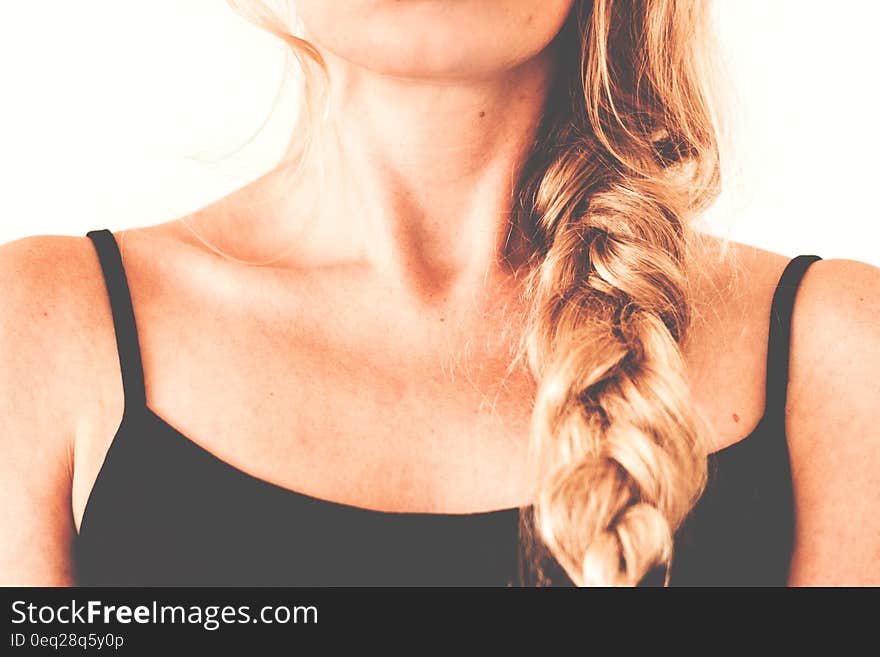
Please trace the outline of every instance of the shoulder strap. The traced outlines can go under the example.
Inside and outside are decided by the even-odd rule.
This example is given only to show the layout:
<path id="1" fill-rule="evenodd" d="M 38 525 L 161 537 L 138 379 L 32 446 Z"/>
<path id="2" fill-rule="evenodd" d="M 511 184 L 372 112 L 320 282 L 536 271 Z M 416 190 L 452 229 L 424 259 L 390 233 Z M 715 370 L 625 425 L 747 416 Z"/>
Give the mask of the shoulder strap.
<path id="1" fill-rule="evenodd" d="M 815 255 L 798 255 L 788 263 L 779 280 L 772 300 L 768 344 L 766 386 L 765 415 L 770 419 L 784 421 L 790 356 L 791 321 L 796 294 L 800 283 L 809 266 L 822 258 Z"/>
<path id="2" fill-rule="evenodd" d="M 106 284 L 116 337 L 124 394 L 124 413 L 128 415 L 146 406 L 146 399 L 142 361 L 130 291 L 117 242 L 111 231 L 103 229 L 88 232 L 87 236 L 92 242 L 96 250 Z"/>

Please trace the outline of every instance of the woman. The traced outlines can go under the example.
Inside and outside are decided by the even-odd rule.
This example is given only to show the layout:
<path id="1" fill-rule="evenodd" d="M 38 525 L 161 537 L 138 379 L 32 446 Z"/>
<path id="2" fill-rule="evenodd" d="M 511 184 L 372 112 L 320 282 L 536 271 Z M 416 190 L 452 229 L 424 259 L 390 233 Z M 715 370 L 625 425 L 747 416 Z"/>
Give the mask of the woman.
<path id="1" fill-rule="evenodd" d="M 305 72 L 308 111 L 286 162 L 253 183 L 186 218 L 136 230 L 91 232 L 87 238 L 35 237 L 5 245 L 0 256 L 0 384 L 3 504 L 0 561 L 3 582 L 31 584 L 879 584 L 880 420 L 876 374 L 880 364 L 880 271 L 860 262 L 780 255 L 702 235 L 692 223 L 718 190 L 717 144 L 701 47 L 706 8 L 696 0 L 417 2 L 297 2 L 304 38 L 292 36 L 256 3 L 245 8 L 290 43 Z"/>

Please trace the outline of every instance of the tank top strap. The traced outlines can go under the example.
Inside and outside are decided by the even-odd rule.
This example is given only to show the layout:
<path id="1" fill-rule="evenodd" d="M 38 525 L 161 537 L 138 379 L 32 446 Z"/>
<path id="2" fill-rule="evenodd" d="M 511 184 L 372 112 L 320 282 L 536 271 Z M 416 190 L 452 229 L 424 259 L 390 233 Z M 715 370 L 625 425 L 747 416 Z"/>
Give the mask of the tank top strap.
<path id="1" fill-rule="evenodd" d="M 131 296 L 118 244 L 112 232 L 106 229 L 88 231 L 87 236 L 93 243 L 102 269 L 109 300 L 115 332 L 124 394 L 124 414 L 128 415 L 146 409 L 146 398 L 142 360 Z"/>
<path id="2" fill-rule="evenodd" d="M 766 380 L 765 415 L 768 420 L 784 423 L 790 358 L 791 322 L 796 294 L 802 279 L 810 265 L 822 258 L 816 255 L 798 255 L 790 260 L 780 277 L 775 290 L 771 307 L 768 344 Z"/>

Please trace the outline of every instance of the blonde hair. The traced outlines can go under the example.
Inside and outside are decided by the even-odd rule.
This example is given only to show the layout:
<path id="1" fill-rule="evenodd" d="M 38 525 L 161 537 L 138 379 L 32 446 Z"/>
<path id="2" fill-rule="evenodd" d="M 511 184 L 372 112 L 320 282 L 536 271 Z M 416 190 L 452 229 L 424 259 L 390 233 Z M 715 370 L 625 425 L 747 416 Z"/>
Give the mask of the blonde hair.
<path id="1" fill-rule="evenodd" d="M 655 567 L 665 566 L 668 580 L 676 531 L 702 493 L 708 473 L 704 427 L 692 407 L 682 354 L 691 320 L 688 266 L 695 235 L 689 223 L 714 197 L 719 178 L 716 129 L 702 68 L 708 9 L 701 0 L 578 0 L 556 40 L 558 68 L 538 134 L 516 189 L 513 223 L 523 229 L 531 246 L 526 292 L 530 310 L 520 352 L 538 383 L 531 430 L 531 459 L 538 484 L 530 527 L 572 581 L 579 585 L 636 585 Z M 289 43 L 310 81 L 312 68 L 325 70 L 318 50 L 289 32 L 282 19 L 261 1 L 227 0 L 235 8 Z"/>

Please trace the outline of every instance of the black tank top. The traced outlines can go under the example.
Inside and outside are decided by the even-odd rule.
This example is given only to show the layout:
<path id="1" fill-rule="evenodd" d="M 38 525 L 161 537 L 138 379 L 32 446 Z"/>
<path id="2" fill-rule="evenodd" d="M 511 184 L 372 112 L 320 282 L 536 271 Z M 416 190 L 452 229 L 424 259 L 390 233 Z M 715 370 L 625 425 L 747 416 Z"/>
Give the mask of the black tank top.
<path id="1" fill-rule="evenodd" d="M 96 249 L 106 283 L 117 340 L 124 396 L 124 413 L 89 496 L 74 549 L 80 585 L 572 585 L 570 581 L 533 535 L 530 507 L 464 514 L 382 512 L 317 498 L 261 480 L 214 456 L 155 414 L 147 403 L 134 313 L 118 246 L 111 232 L 103 230 L 88 233 Z M 709 456 L 709 479 L 705 492 L 675 536 L 674 557 L 669 577 L 669 585 L 785 585 L 793 544 L 793 494 L 784 415 L 789 357 L 790 320 L 797 287 L 807 268 L 820 257 L 803 255 L 792 258 L 781 276 L 772 303 L 769 334 L 765 412 L 750 436 Z M 641 584 L 662 584 L 665 572 L 653 571 Z"/>

